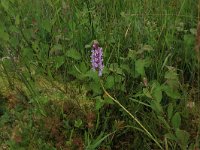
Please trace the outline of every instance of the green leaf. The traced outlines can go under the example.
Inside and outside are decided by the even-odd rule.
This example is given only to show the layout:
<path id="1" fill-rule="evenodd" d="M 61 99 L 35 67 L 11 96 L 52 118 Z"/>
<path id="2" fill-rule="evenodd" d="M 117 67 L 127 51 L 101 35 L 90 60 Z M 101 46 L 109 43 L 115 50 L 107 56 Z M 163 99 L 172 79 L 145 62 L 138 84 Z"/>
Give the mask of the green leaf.
<path id="1" fill-rule="evenodd" d="M 159 83 L 158 82 L 154 82 L 152 86 L 152 91 L 151 89 L 152 93 L 151 91 L 153 97 L 156 101 L 160 103 L 162 99 L 162 89 Z"/>
<path id="2" fill-rule="evenodd" d="M 179 144 L 182 149 L 186 149 L 188 145 L 188 142 L 190 135 L 189 133 L 183 130 L 178 129 L 177 128 L 175 133 L 179 143 L 181 144 Z"/>
<path id="3" fill-rule="evenodd" d="M 44 29 L 49 32 L 51 32 L 51 28 L 52 28 L 50 20 L 45 19 L 44 21 L 43 19 L 42 25 L 43 29 Z"/>
<path id="4" fill-rule="evenodd" d="M 135 71 L 142 76 L 145 76 L 145 67 L 148 67 L 150 65 L 151 61 L 149 58 L 145 58 L 147 59 L 139 59 L 135 61 Z"/>
<path id="5" fill-rule="evenodd" d="M 33 52 L 31 48 L 23 48 L 22 50 L 22 54 L 23 58 L 27 60 L 28 58 L 29 62 L 32 58 L 33 60 Z"/>
<path id="6" fill-rule="evenodd" d="M 81 119 L 77 119 L 79 120 L 75 120 L 75 122 L 74 126 L 78 128 L 80 128 L 82 124 L 83 123 Z"/>
<path id="7" fill-rule="evenodd" d="M 137 53 L 136 52 L 135 50 L 130 50 L 129 48 L 128 55 L 127 57 L 132 59 L 135 60 L 136 58 Z"/>
<path id="8" fill-rule="evenodd" d="M 107 77 L 105 84 L 105 88 L 107 89 L 111 89 L 114 85 L 114 77 L 111 75 Z"/>
<path id="9" fill-rule="evenodd" d="M 148 88 L 143 88 L 143 94 L 144 92 L 145 96 L 147 96 L 147 97 L 152 99 L 153 97 L 151 95 L 150 90 L 149 92 Z"/>
<path id="10" fill-rule="evenodd" d="M 9 34 L 4 31 L 4 27 L 1 23 L 0 25 L 0 39 L 5 40 L 3 41 L 8 41 L 9 39 Z"/>
<path id="11" fill-rule="evenodd" d="M 18 25 L 20 24 L 20 18 L 19 13 L 15 18 L 15 24 Z"/>
<path id="12" fill-rule="evenodd" d="M 170 129 L 170 127 L 168 123 L 165 119 L 164 117 L 160 116 L 158 116 L 158 119 L 162 122 L 160 123 L 164 123 L 163 124 L 166 128 Z"/>
<path id="13" fill-rule="evenodd" d="M 172 118 L 172 125 L 175 129 L 180 127 L 181 123 L 181 117 L 179 112 L 176 112 L 174 116 Z"/>
<path id="14" fill-rule="evenodd" d="M 111 98 L 107 97 L 104 98 L 105 103 L 110 104 L 114 104 L 113 100 Z"/>
<path id="15" fill-rule="evenodd" d="M 80 65 L 80 69 L 82 73 L 86 73 L 88 69 L 86 66 L 87 65 L 83 62 L 81 62 Z"/>
<path id="16" fill-rule="evenodd" d="M 171 133 L 167 133 L 166 135 L 165 133 L 165 137 L 172 140 L 176 141 L 177 139 L 175 135 Z"/>
<path id="17" fill-rule="evenodd" d="M 97 110 L 101 109 L 103 106 L 105 102 L 103 102 L 105 101 L 100 98 L 102 97 L 97 96 L 99 97 L 94 98 L 96 99 L 95 108 Z"/>
<path id="18" fill-rule="evenodd" d="M 62 56 L 58 56 L 54 58 L 56 66 L 55 65 L 56 69 L 57 69 L 61 67 L 64 63 L 65 62 L 65 58 Z"/>
<path id="19" fill-rule="evenodd" d="M 178 80 L 178 73 L 177 75 L 176 71 L 172 70 L 168 70 L 170 71 L 165 72 L 165 76 L 163 76 L 167 79 L 176 80 Z"/>
<path id="20" fill-rule="evenodd" d="M 180 93 L 176 90 L 167 85 L 162 85 L 162 89 L 167 95 L 168 96 L 171 98 L 176 99 L 180 99 L 181 97 Z"/>
<path id="21" fill-rule="evenodd" d="M 96 139 L 92 141 L 92 143 L 90 145 L 86 146 L 86 150 L 96 150 L 100 145 L 103 141 L 111 135 L 111 133 L 104 136 L 103 135 L 105 134 L 101 133 Z"/>
<path id="22" fill-rule="evenodd" d="M 155 112 L 159 114 L 163 113 L 163 109 L 160 103 L 156 101 L 154 101 L 152 100 L 150 104 L 151 107 Z"/>
<path id="23" fill-rule="evenodd" d="M 137 72 L 138 73 L 143 76 L 145 75 L 145 71 L 144 66 L 145 68 L 145 62 L 146 64 L 145 60 L 141 59 L 137 59 L 139 60 L 136 60 L 135 65 L 135 69 Z"/>
<path id="24" fill-rule="evenodd" d="M 117 63 L 113 63 L 111 64 L 110 65 L 109 70 L 116 73 L 120 75 L 123 75 L 124 74 L 122 70 Z"/>
<path id="25" fill-rule="evenodd" d="M 151 45 L 143 45 L 142 48 L 143 52 L 144 51 L 150 52 L 154 50 Z"/>
<path id="26" fill-rule="evenodd" d="M 190 47 L 194 45 L 195 41 L 195 36 L 191 34 L 185 34 L 184 37 L 184 41 L 185 47 Z"/>
<path id="27" fill-rule="evenodd" d="M 3 7 L 6 11 L 9 9 L 9 0 L 1 0 L 1 3 Z"/>
<path id="28" fill-rule="evenodd" d="M 99 82 L 96 82 L 94 81 L 89 84 L 91 86 L 89 88 L 93 91 L 95 95 L 101 94 L 102 92 L 101 86 Z"/>
<path id="29" fill-rule="evenodd" d="M 77 50 L 73 49 L 71 49 L 66 52 L 66 56 L 72 58 L 76 60 L 80 60 L 81 59 L 81 55 L 80 54 Z"/>
<path id="30" fill-rule="evenodd" d="M 173 104 L 171 102 L 168 106 L 167 110 L 168 120 L 170 120 L 173 114 Z"/>

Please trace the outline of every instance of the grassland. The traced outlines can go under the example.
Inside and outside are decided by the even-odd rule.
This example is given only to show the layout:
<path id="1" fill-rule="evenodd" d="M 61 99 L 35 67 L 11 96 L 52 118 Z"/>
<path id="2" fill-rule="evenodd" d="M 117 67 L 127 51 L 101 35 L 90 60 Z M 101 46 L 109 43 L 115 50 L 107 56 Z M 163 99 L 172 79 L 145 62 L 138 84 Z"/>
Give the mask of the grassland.
<path id="1" fill-rule="evenodd" d="M 200 24 L 198 25 L 200 13 L 200 2 L 196 0 L 143 0 L 139 1 L 133 0 L 72 0 L 0 0 L 0 7 L 0 127 L 0 149 L 39 150 L 83 150 L 130 150 L 199 150 L 200 144 L 199 134 L 200 130 L 200 72 Z M 103 49 L 103 61 L 104 65 L 103 74 L 100 78 L 97 72 L 91 70 L 91 52 L 93 40 L 97 40 Z"/>

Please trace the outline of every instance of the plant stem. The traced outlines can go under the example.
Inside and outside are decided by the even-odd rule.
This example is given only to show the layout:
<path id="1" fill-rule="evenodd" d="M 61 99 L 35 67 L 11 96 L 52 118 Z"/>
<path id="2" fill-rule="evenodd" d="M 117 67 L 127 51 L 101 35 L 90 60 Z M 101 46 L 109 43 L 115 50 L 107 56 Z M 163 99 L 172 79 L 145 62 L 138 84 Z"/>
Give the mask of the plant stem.
<path id="1" fill-rule="evenodd" d="M 110 95 L 105 89 L 101 81 L 100 82 L 100 83 L 105 94 L 110 98 L 118 105 L 128 114 L 131 118 L 139 124 L 139 125 L 146 133 L 157 145 L 160 149 L 164 150 L 164 149 L 159 143 L 153 135 L 145 128 L 139 120 L 126 109 L 121 103 Z"/>

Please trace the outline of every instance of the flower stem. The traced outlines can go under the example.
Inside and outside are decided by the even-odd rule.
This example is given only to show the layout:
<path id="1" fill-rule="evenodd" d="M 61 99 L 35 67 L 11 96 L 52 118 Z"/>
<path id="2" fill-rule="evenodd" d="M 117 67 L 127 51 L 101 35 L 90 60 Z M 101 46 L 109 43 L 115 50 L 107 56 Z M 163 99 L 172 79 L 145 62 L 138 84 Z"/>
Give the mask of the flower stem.
<path id="1" fill-rule="evenodd" d="M 101 81 L 100 82 L 100 83 L 105 94 L 110 98 L 118 105 L 131 117 L 134 121 L 136 121 L 139 125 L 146 133 L 157 145 L 159 148 L 163 150 L 163 148 L 152 134 L 145 128 L 139 120 L 126 109 L 121 103 L 110 95 L 105 89 Z"/>

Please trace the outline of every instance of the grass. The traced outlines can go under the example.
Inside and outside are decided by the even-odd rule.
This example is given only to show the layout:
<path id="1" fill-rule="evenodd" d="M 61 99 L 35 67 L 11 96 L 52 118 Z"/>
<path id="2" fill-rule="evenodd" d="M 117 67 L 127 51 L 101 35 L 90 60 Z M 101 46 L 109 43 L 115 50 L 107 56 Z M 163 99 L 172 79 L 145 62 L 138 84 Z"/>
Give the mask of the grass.
<path id="1" fill-rule="evenodd" d="M 133 0 L 120 1 L 98 0 L 92 1 L 58 0 L 54 1 L 50 0 L 19 0 L 1 0 L 0 7 L 1 18 L 0 25 L 0 84 L 0 149 L 85 149 L 89 150 L 98 149 L 102 150 L 117 149 L 151 149 L 194 150 L 199 149 L 200 140 L 199 135 L 200 126 L 199 121 L 199 93 L 200 89 L 198 52 L 199 36 L 197 24 L 199 20 L 199 0 L 170 0 L 166 1 L 152 0 L 137 1 Z M 104 63 L 103 77 L 98 77 L 97 73 L 91 70 L 90 57 L 93 40 L 97 40 L 103 49 Z"/>

